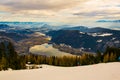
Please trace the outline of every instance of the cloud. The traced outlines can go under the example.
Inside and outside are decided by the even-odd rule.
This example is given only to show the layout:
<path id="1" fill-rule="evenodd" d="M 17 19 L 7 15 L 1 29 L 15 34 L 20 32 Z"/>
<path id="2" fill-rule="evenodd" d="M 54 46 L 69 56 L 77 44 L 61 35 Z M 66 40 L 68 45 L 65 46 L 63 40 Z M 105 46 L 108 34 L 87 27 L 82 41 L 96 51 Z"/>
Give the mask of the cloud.
<path id="1" fill-rule="evenodd" d="M 72 7 L 78 5 L 76 4 L 81 3 L 89 0 L 13 0 L 15 1 L 11 0 L 8 0 L 6 1 L 1 2 L 2 5 L 9 7 L 11 7 L 11 9 L 16 10 L 59 10 Z"/>
<path id="2" fill-rule="evenodd" d="M 113 19 L 111 18 L 116 19 L 117 17 L 117 20 L 120 16 L 120 8 L 116 6 L 120 3 L 120 0 L 115 0 L 117 1 L 111 0 L 93 0 L 89 1 L 83 4 L 85 5 L 81 6 L 78 6 L 80 7 L 75 9 L 79 9 L 73 12 L 72 11 L 72 15 L 76 16 L 77 17 L 89 18 L 96 19 Z"/>
<path id="3" fill-rule="evenodd" d="M 111 18 L 109 17 L 114 18 L 120 16 L 119 13 L 120 15 L 120 11 L 115 11 L 117 12 L 113 11 L 115 12 L 109 11 L 105 10 L 107 11 L 96 11 L 98 10 L 91 12 L 81 12 L 73 13 L 73 15 L 78 16 L 82 16 L 87 17 L 91 18 L 89 17 L 95 18 L 93 17 L 102 18 L 109 18 L 107 17 Z M 114 16 L 113 17 L 113 15 L 114 15 Z"/>
<path id="4" fill-rule="evenodd" d="M 89 17 L 100 16 L 108 14 L 106 13 L 108 12 L 98 11 L 95 11 L 91 12 L 83 12 L 73 13 L 73 15 L 80 16 L 85 16 Z"/>
<path id="5" fill-rule="evenodd" d="M 34 16 L 34 18 L 36 14 L 36 18 L 38 16 L 51 17 L 56 15 L 59 16 L 57 15 L 61 15 L 63 14 L 59 14 L 59 12 L 66 9 L 70 9 L 80 4 L 82 4 L 90 0 L 3 0 L 2 2 L 1 0 L 0 7 L 0 12 L 1 10 L 4 11 L 9 12 L 13 14 L 13 15 L 20 14 L 30 16 Z"/>
<path id="6" fill-rule="evenodd" d="M 99 22 L 106 23 L 110 22 L 111 24 L 111 22 L 114 23 L 120 23 L 120 20 L 99 20 L 95 22 Z"/>
<path id="7" fill-rule="evenodd" d="M 70 23 L 76 23 L 85 22 L 86 24 L 86 20 L 88 22 L 95 21 L 99 19 L 120 19 L 120 7 L 118 6 L 120 2 L 120 0 L 2 0 L 0 3 L 0 11 L 8 13 L 10 13 L 9 15 L 7 14 L 0 14 L 1 17 L 0 20 L 9 20 L 26 21 L 32 21 L 53 22 Z"/>

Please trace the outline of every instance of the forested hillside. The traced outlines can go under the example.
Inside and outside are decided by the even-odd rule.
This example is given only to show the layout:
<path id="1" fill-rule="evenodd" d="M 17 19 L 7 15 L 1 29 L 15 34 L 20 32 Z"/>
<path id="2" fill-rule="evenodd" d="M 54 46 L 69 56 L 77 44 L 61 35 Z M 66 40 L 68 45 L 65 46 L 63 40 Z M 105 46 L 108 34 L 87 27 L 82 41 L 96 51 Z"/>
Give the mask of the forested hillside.
<path id="1" fill-rule="evenodd" d="M 14 48 L 14 45 L 10 42 L 1 42 L 0 45 L 0 70 L 7 70 L 9 68 L 16 69 L 14 70 L 19 69 L 24 69 L 27 67 L 25 66 L 29 61 L 31 65 L 32 64 L 45 64 L 59 66 L 68 66 L 66 67 L 74 66 L 87 65 L 99 63 L 106 62 L 104 63 L 109 62 L 113 62 L 120 61 L 120 49 L 118 48 L 113 48 L 108 47 L 104 53 L 103 55 L 102 53 L 98 51 L 96 54 L 97 55 L 92 54 L 88 54 L 84 53 L 83 55 L 79 56 L 70 57 L 70 56 L 59 57 L 53 56 L 48 57 L 46 56 L 34 55 L 30 54 L 19 56 L 21 55 L 18 55 Z"/>

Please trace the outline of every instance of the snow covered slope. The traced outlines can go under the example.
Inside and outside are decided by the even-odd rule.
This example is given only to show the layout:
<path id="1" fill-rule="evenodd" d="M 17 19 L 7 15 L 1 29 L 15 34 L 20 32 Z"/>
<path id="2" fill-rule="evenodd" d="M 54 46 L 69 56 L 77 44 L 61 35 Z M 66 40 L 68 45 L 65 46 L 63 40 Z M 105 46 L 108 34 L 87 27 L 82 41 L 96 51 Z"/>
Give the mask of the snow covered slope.
<path id="1" fill-rule="evenodd" d="M 93 65 L 86 66 L 72 67 L 57 67 L 45 65 L 43 65 L 43 68 L 31 70 L 24 70 L 8 71 L 1 71 L 0 74 L 0 80 L 120 80 L 120 63 L 118 62 L 114 62 L 116 63 L 104 63 Z"/>

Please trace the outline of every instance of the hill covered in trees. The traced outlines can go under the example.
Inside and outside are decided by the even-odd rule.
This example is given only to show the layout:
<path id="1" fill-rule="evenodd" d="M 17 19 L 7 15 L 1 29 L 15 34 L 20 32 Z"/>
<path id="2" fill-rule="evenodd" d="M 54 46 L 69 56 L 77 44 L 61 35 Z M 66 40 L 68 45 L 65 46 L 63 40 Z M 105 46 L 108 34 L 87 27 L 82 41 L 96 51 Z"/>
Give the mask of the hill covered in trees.
<path id="1" fill-rule="evenodd" d="M 27 67 L 25 66 L 29 61 L 32 64 L 45 64 L 59 66 L 69 66 L 67 67 L 74 66 L 87 65 L 99 63 L 106 62 L 104 63 L 109 62 L 113 62 L 120 61 L 120 49 L 118 48 L 108 47 L 104 53 L 102 55 L 102 53 L 98 51 L 96 55 L 92 54 L 87 54 L 85 53 L 80 56 L 73 56 L 75 57 L 71 56 L 73 57 L 67 56 L 62 57 L 50 56 L 51 57 L 36 55 L 30 54 L 24 55 L 20 56 L 22 55 L 18 55 L 14 48 L 14 45 L 10 42 L 1 42 L 0 45 L 0 70 L 7 70 L 9 68 L 16 69 L 14 70 L 20 69 L 24 69 Z"/>
<path id="2" fill-rule="evenodd" d="M 7 70 L 9 68 L 16 69 L 20 69 L 25 68 L 25 64 L 24 66 L 25 63 L 23 62 L 21 57 L 19 56 L 18 55 L 14 48 L 13 44 L 10 42 L 8 42 L 4 41 L 6 42 L 1 42 L 0 45 L 0 70 Z"/>
<path id="3" fill-rule="evenodd" d="M 114 47 L 118 47 L 119 49 L 120 45 L 120 39 L 119 34 L 120 36 L 120 31 L 107 29 L 103 28 L 88 28 L 86 31 L 86 27 L 83 31 L 82 29 L 82 33 L 79 29 L 77 31 L 76 27 L 74 31 L 74 28 L 72 28 L 68 29 L 70 28 L 56 31 L 51 31 L 46 34 L 52 37 L 51 42 L 59 45 L 62 44 L 68 45 L 72 47 L 72 48 L 76 48 L 85 49 L 82 51 L 95 52 L 98 50 L 102 51 L 103 53 L 107 47 L 107 46 Z"/>

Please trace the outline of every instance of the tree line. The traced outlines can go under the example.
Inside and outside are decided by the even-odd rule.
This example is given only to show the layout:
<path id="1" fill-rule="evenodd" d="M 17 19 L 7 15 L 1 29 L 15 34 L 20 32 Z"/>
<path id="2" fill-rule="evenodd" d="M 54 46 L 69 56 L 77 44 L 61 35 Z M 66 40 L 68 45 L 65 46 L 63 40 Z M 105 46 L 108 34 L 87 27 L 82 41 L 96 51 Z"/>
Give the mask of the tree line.
<path id="1" fill-rule="evenodd" d="M 0 45 L 0 70 L 8 70 L 6 69 L 11 68 L 15 70 L 21 69 L 25 69 L 26 67 L 26 65 L 29 61 L 31 65 L 32 64 L 45 64 L 57 66 L 62 66 L 67 67 L 74 66 L 87 65 L 100 63 L 113 62 L 120 61 L 120 48 L 111 47 L 107 47 L 105 52 L 103 53 L 102 53 L 99 51 L 96 52 L 96 54 L 88 54 L 84 53 L 83 55 L 79 56 L 67 56 L 61 57 L 49 56 L 51 57 L 36 55 L 31 54 L 23 55 L 18 55 L 14 48 L 13 44 L 11 42 L 5 43 L 1 42 Z"/>
<path id="2" fill-rule="evenodd" d="M 6 69 L 11 68 L 17 70 L 23 68 L 21 69 L 25 68 L 25 64 L 22 60 L 22 57 L 18 55 L 14 48 L 13 44 L 10 42 L 1 42 L 0 45 L 0 70 L 8 70 Z"/>

